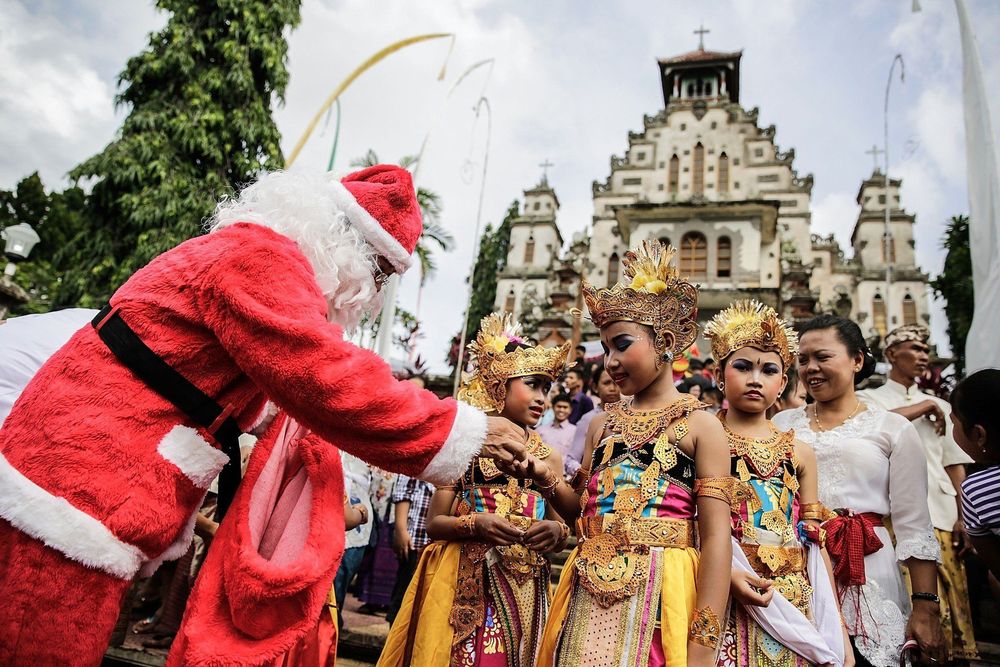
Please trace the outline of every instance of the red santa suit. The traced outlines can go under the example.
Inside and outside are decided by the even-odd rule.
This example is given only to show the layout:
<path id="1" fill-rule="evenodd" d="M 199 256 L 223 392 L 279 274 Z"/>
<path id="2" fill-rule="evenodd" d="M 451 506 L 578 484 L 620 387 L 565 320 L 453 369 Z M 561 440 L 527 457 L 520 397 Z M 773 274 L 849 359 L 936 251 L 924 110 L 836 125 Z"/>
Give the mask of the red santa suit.
<path id="1" fill-rule="evenodd" d="M 0 431 L 0 665 L 98 665 L 119 611 L 120 601 L 133 576 L 183 554 L 190 542 L 196 509 L 227 459 L 204 431 L 122 365 L 89 325 L 76 333 L 40 370 L 18 400 Z M 184 243 L 153 260 L 116 291 L 110 303 L 149 348 L 219 404 L 228 405 L 241 428 L 251 428 L 269 398 L 318 437 L 376 466 L 445 484 L 458 476 L 480 449 L 486 433 L 486 417 L 470 407 L 394 380 L 384 360 L 344 340 L 341 328 L 328 322 L 327 302 L 309 260 L 295 241 L 260 224 L 238 223 Z M 332 200 L 382 257 L 404 270 L 420 233 L 420 217 L 408 172 L 380 165 L 330 184 Z"/>

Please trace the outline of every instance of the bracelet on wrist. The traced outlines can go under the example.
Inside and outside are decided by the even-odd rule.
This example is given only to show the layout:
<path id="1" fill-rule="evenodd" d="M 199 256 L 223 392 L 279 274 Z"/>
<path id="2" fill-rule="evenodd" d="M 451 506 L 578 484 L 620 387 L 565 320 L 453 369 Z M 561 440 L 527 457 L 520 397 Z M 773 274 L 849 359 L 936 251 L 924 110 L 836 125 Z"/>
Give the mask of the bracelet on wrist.
<path id="1" fill-rule="evenodd" d="M 911 600 L 915 601 L 918 600 L 922 600 L 932 602 L 936 604 L 940 604 L 940 599 L 939 595 L 933 593 L 925 592 L 915 592 L 911 594 Z"/>

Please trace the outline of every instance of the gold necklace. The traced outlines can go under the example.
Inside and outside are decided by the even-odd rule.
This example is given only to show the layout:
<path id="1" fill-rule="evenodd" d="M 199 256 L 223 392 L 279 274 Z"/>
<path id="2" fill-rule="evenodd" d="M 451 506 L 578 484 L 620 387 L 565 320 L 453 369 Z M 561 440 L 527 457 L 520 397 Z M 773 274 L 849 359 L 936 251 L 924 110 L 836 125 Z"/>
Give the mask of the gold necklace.
<path id="1" fill-rule="evenodd" d="M 778 430 L 768 419 L 768 425 L 772 433 L 768 438 L 754 438 L 737 433 L 731 429 L 726 420 L 724 414 L 720 413 L 720 417 L 729 441 L 731 455 L 736 455 L 748 461 L 762 477 L 766 478 L 771 476 L 781 462 L 789 455 L 790 447 L 794 441 L 791 433 Z"/>
<path id="2" fill-rule="evenodd" d="M 826 430 L 823 426 L 820 420 L 819 407 L 819 402 L 813 404 L 814 411 L 813 412 L 814 421 L 819 432 L 826 432 Z M 860 410 L 862 406 L 860 399 L 857 399 L 857 404 L 854 410 L 836 426 L 832 428 L 835 428 L 842 425 L 854 417 Z"/>
<path id="3" fill-rule="evenodd" d="M 608 417 L 606 425 L 611 432 L 620 434 L 626 445 L 632 449 L 652 441 L 674 421 L 687 415 L 694 410 L 702 408 L 703 404 L 694 397 L 683 393 L 679 398 L 664 408 L 645 411 L 636 410 L 631 407 L 631 401 L 620 401 L 605 407 Z"/>

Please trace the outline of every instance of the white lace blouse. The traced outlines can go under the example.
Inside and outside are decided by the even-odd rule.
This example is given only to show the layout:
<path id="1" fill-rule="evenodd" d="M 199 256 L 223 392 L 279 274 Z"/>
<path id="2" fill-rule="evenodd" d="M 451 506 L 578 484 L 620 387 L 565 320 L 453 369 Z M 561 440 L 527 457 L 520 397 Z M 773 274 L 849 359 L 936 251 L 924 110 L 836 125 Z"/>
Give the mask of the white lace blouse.
<path id="1" fill-rule="evenodd" d="M 782 430 L 794 429 L 796 436 L 815 450 L 817 462 L 819 500 L 830 509 L 846 508 L 859 512 L 875 512 L 890 521 L 896 538 L 895 549 L 887 528 L 876 526 L 875 531 L 885 546 L 877 552 L 865 557 L 866 583 L 855 591 L 843 591 L 843 611 L 849 634 L 855 637 L 858 649 L 874 666 L 897 667 L 907 620 L 911 607 L 898 562 L 911 558 L 940 561 L 940 548 L 933 531 L 928 508 L 926 462 L 917 432 L 907 418 L 870 406 L 838 427 L 824 432 L 813 432 L 804 407 L 779 413 L 772 421 Z"/>

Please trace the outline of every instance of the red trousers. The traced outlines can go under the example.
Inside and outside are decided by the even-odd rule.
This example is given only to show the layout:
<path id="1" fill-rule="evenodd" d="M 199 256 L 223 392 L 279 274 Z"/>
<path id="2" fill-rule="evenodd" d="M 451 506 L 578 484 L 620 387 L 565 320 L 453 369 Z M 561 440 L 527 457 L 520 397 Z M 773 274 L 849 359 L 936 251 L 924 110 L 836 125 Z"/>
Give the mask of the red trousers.
<path id="1" fill-rule="evenodd" d="M 118 616 L 122 599 L 130 582 L 70 560 L 57 551 L 34 539 L 0 519 L 0 666 L 62 667 L 92 667 L 100 664 Z"/>

